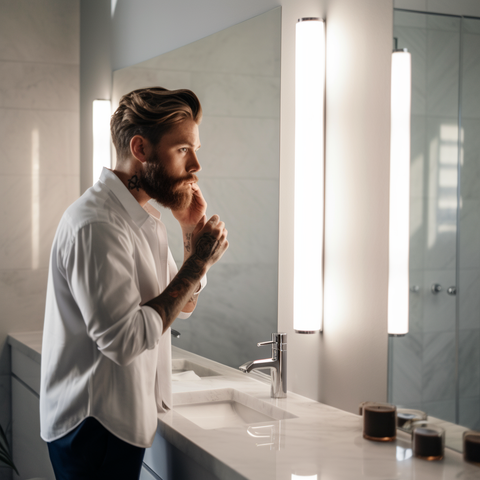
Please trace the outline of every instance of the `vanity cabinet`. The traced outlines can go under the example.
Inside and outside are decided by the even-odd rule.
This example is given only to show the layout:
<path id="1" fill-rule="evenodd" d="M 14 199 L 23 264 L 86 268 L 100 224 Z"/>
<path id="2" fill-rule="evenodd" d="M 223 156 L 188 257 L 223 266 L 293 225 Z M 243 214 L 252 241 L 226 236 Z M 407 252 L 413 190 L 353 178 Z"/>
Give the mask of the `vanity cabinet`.
<path id="1" fill-rule="evenodd" d="M 12 450 L 14 462 L 20 474 L 19 479 L 24 480 L 35 478 L 41 478 L 47 480 L 56 480 L 50 462 L 47 445 L 40 436 L 39 394 L 40 386 L 40 364 L 17 349 L 12 348 Z"/>
<path id="2" fill-rule="evenodd" d="M 152 473 L 144 469 L 151 477 L 145 476 L 145 480 L 155 479 L 168 480 L 174 480 L 178 479 L 187 480 L 218 480 L 218 477 L 213 475 L 187 455 L 178 449 L 162 436 L 159 430 L 157 430 L 152 447 L 146 450 L 144 459 L 144 463 Z"/>

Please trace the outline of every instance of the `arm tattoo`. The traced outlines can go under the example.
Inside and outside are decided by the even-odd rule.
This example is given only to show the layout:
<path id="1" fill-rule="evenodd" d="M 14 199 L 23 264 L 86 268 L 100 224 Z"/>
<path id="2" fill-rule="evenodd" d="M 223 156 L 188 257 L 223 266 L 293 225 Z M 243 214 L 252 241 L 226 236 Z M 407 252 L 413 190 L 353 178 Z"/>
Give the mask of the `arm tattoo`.
<path id="1" fill-rule="evenodd" d="M 165 326 L 164 330 L 169 327 L 187 303 L 193 299 L 196 305 L 197 298 L 193 295 L 197 288 L 204 271 L 203 269 L 205 262 L 194 255 L 188 258 L 174 278 L 162 293 L 145 304 L 153 308 L 161 316 Z"/>
<path id="2" fill-rule="evenodd" d="M 128 181 L 128 186 L 129 190 L 131 190 L 136 189 L 138 192 L 140 188 L 140 181 L 137 175 L 133 175 Z"/>
<path id="3" fill-rule="evenodd" d="M 196 305 L 197 299 L 194 295 L 204 271 L 205 263 L 215 252 L 218 246 L 218 241 L 209 233 L 205 233 L 195 242 L 195 252 L 185 262 L 174 278 L 162 293 L 145 304 L 151 307 L 159 313 L 165 325 L 164 330 L 169 327 L 187 303 L 192 302 Z"/>
<path id="4" fill-rule="evenodd" d="M 189 253 L 191 252 L 191 245 L 192 233 L 188 233 L 184 235 L 186 240 L 184 243 L 184 247 L 186 252 Z"/>

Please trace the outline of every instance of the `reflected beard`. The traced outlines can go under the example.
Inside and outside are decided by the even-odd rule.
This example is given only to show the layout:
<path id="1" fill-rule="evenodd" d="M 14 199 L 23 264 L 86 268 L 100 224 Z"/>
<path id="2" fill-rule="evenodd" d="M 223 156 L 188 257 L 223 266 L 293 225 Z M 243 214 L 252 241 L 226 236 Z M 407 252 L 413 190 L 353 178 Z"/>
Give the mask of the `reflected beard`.
<path id="1" fill-rule="evenodd" d="M 163 206 L 172 210 L 180 210 L 187 209 L 191 204 L 193 197 L 193 192 L 190 186 L 181 185 L 188 181 L 193 181 L 197 182 L 198 178 L 194 174 L 179 178 L 175 178 L 169 175 L 158 156 L 154 154 L 153 158 L 147 160 L 144 170 L 141 171 L 139 177 L 141 187 L 147 194 L 147 195 L 155 200 Z"/>

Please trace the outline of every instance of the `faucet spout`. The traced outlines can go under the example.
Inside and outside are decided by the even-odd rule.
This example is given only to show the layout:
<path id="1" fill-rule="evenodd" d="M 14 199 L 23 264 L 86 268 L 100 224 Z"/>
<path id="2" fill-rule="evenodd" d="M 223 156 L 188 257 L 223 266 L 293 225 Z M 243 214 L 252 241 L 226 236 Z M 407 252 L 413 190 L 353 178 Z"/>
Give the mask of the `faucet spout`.
<path id="1" fill-rule="evenodd" d="M 238 368 L 243 372 L 248 373 L 255 369 L 264 369 L 269 368 L 271 372 L 271 398 L 285 398 L 287 395 L 287 379 L 286 356 L 286 333 L 272 333 L 272 341 L 258 343 L 257 346 L 272 345 L 272 357 L 270 358 L 260 359 L 247 362 Z"/>
<path id="2" fill-rule="evenodd" d="M 253 370 L 255 369 L 270 368 L 276 368 L 274 363 L 278 362 L 272 358 L 267 358 L 269 359 L 261 359 L 247 362 L 239 367 L 240 370 L 245 373 L 249 373 Z"/>

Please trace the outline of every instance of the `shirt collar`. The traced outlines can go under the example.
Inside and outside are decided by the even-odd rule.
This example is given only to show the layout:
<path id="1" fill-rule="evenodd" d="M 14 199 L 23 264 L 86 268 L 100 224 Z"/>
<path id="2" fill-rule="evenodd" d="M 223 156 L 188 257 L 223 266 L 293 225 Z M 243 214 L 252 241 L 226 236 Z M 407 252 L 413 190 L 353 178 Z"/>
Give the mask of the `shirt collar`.
<path id="1" fill-rule="evenodd" d="M 131 194 L 123 183 L 114 172 L 104 167 L 99 180 L 107 186 L 117 198 L 125 209 L 136 225 L 140 228 L 150 216 L 141 206 L 132 194 Z"/>

